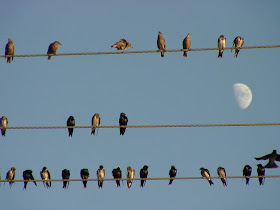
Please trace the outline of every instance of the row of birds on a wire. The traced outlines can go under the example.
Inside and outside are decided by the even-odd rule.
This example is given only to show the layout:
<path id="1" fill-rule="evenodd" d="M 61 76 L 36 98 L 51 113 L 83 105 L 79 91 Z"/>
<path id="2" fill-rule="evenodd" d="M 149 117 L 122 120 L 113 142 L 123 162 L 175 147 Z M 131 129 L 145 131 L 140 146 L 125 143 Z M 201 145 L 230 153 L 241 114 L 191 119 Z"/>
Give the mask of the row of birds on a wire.
<path id="1" fill-rule="evenodd" d="M 15 46 L 13 40 L 9 38 L 5 48 L 5 57 L 7 61 L 7 63 L 11 63 L 14 57 L 15 53 Z M 166 43 L 162 33 L 160 32 L 158 33 L 157 46 L 158 47 L 160 54 L 161 52 L 161 57 L 164 57 L 164 53 L 166 49 Z M 115 48 L 119 50 L 124 50 L 129 47 L 132 47 L 131 43 L 130 43 L 125 39 L 121 39 L 110 47 Z M 52 55 L 56 55 L 57 50 L 60 44 L 61 45 L 62 45 L 59 41 L 55 41 L 49 45 L 47 53 L 48 57 L 48 60 L 50 60 Z M 235 52 L 234 57 L 237 57 L 241 47 L 243 46 L 244 42 L 244 38 L 240 37 L 242 36 L 237 36 L 233 41 L 233 46 L 235 46 Z M 226 46 L 226 39 L 223 34 L 218 39 L 218 46 L 219 52 L 218 57 L 222 58 L 223 52 Z M 191 37 L 189 33 L 184 39 L 182 43 L 183 49 L 186 50 L 183 54 L 184 57 L 187 57 L 188 50 L 190 49 L 191 45 Z"/>

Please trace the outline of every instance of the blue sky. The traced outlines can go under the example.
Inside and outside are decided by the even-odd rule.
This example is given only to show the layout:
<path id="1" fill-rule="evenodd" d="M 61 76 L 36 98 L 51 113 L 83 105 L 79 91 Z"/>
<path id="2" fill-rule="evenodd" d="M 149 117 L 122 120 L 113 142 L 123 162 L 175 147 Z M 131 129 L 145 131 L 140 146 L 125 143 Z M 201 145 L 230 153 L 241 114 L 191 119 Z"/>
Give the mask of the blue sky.
<path id="1" fill-rule="evenodd" d="M 237 60 L 233 56 L 233 52 L 225 51 L 222 59 L 217 59 L 218 51 L 189 52 L 187 59 L 180 53 L 166 53 L 163 59 L 159 53 L 141 54 L 54 57 L 48 62 L 47 57 L 17 58 L 9 65 L 2 59 L 0 63 L 2 95 L 0 114 L 8 117 L 10 126 L 63 126 L 70 115 L 75 117 L 77 125 L 90 125 L 92 114 L 100 113 L 101 125 L 117 125 L 120 112 L 126 112 L 130 125 L 155 124 L 194 124 L 279 122 L 280 111 L 279 88 L 279 49 L 267 49 L 240 50 Z M 279 2 L 249 1 L 117 1 L 30 1 L 7 1 L 0 9 L 1 32 L 0 37 L 0 54 L 4 55 L 4 49 L 9 37 L 14 40 L 16 54 L 45 54 L 50 43 L 57 40 L 62 44 L 56 53 L 114 51 L 109 47 L 121 38 L 127 39 L 135 48 L 127 50 L 155 50 L 158 31 L 162 31 L 168 49 L 180 49 L 185 35 L 191 34 L 192 48 L 216 47 L 218 38 L 222 33 L 227 39 L 227 47 L 232 46 L 233 39 L 239 35 L 245 38 L 244 46 L 271 45 L 279 44 Z M 167 177 L 170 167 L 173 163 L 178 170 L 178 176 L 200 176 L 199 167 L 206 167 L 214 176 L 218 166 L 223 166 L 229 175 L 241 175 L 245 164 L 253 166 L 253 175 L 256 175 L 256 165 L 265 161 L 258 162 L 253 158 L 279 149 L 279 126 L 269 127 L 168 128 L 127 129 L 125 136 L 119 136 L 119 129 L 99 129 L 98 136 L 90 136 L 90 129 L 74 129 L 73 138 L 69 138 L 66 129 L 48 130 L 7 130 L 6 137 L 0 138 L 0 170 L 3 178 L 12 165 L 17 168 L 16 179 L 22 179 L 22 171 L 31 168 L 36 179 L 43 167 L 47 165 L 53 178 L 61 178 L 61 172 L 65 167 L 71 171 L 71 178 L 79 178 L 80 169 L 88 168 L 93 179 L 99 165 L 104 164 L 107 178 L 111 178 L 111 170 L 119 166 L 125 175 L 128 164 L 135 169 L 137 177 L 144 164 L 149 165 L 149 177 Z M 259 186 L 257 179 L 252 179 L 249 187 L 240 179 L 231 179 L 225 189 L 218 179 L 211 188 L 205 180 L 175 180 L 170 187 L 167 181 L 148 181 L 144 189 L 140 189 L 139 181 L 134 182 L 130 190 L 124 185 L 117 189 L 115 182 L 105 182 L 102 190 L 97 189 L 97 182 L 90 182 L 87 189 L 83 189 L 82 183 L 72 181 L 68 190 L 62 190 L 62 183 L 54 182 L 52 188 L 46 190 L 40 182 L 37 188 L 29 182 L 27 190 L 23 192 L 23 183 L 16 183 L 11 190 L 7 184 L 0 187 L 2 207 L 12 209 L 26 208 L 33 209 L 84 209 L 204 209 L 276 209 L 280 204 L 278 199 L 280 179 L 267 179 L 264 186 Z M 236 83 L 244 83 L 252 89 L 253 97 L 251 105 L 245 110 L 240 109 L 235 101 L 232 86 Z M 280 168 L 267 170 L 266 175 L 280 174 Z"/>

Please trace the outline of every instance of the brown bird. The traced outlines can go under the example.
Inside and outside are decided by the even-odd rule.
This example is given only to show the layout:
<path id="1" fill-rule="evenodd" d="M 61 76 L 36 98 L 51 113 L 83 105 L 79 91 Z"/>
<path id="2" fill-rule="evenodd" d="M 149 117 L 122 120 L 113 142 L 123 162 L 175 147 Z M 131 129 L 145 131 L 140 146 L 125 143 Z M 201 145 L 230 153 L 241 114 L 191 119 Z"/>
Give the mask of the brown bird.
<path id="1" fill-rule="evenodd" d="M 269 162 L 263 167 L 268 168 L 276 168 L 278 167 L 275 162 L 276 161 L 280 161 L 280 155 L 276 153 L 278 152 L 276 150 L 272 150 L 274 151 L 270 154 L 267 154 L 267 155 L 260 157 L 254 159 L 259 160 L 265 160 L 269 159 Z"/>
<path id="2" fill-rule="evenodd" d="M 189 50 L 191 45 L 191 43 L 190 34 L 188 34 L 183 41 L 183 49 L 185 49 Z M 187 57 L 187 52 L 189 51 L 184 51 L 183 56 L 186 57 Z"/>
<path id="3" fill-rule="evenodd" d="M 239 36 L 238 36 L 234 39 L 233 44 L 234 47 L 235 45 L 235 53 L 234 57 L 238 58 L 237 57 L 241 47 L 243 46 L 244 42 L 244 38 L 243 38 Z"/>
<path id="4" fill-rule="evenodd" d="M 3 136 L 5 136 L 7 125 L 8 127 L 8 121 L 7 117 L 3 116 L 2 115 L 0 127 L 2 127 L 1 130 L 2 137 Z"/>
<path id="5" fill-rule="evenodd" d="M 126 48 L 131 47 L 132 47 L 132 45 L 124 39 L 119 39 L 121 40 L 115 43 L 115 44 L 110 47 L 115 48 L 117 48 L 119 50 L 123 50 L 123 52 Z"/>
<path id="6" fill-rule="evenodd" d="M 223 184 L 223 186 L 227 186 L 226 176 L 226 172 L 224 168 L 222 167 L 218 167 L 217 172 L 217 173 L 221 180 Z"/>
<path id="7" fill-rule="evenodd" d="M 8 43 L 6 44 L 5 53 L 5 58 L 7 59 L 7 63 L 11 63 L 11 61 L 12 61 L 14 57 L 13 58 L 15 50 L 14 48 L 14 44 L 12 39 L 8 38 Z M 7 57 L 7 55 L 11 55 L 13 57 Z"/>
<path id="8" fill-rule="evenodd" d="M 56 55 L 56 51 L 57 51 L 59 45 L 63 45 L 58 41 L 54 41 L 56 42 L 51 43 L 49 46 L 47 54 L 48 54 L 48 60 L 52 59 L 51 58 L 51 55 Z"/>
<path id="9" fill-rule="evenodd" d="M 105 175 L 105 170 L 102 164 L 101 166 L 100 164 L 99 168 L 96 173 L 97 173 L 98 185 L 99 188 L 102 188 Z"/>
<path id="10" fill-rule="evenodd" d="M 100 118 L 99 113 L 95 113 L 92 118 L 92 127 L 93 125 L 91 134 L 95 135 L 96 126 L 97 128 L 100 124 Z"/>
<path id="11" fill-rule="evenodd" d="M 10 188 L 13 186 L 11 185 L 15 182 L 13 181 L 15 178 L 15 174 L 16 168 L 12 167 L 7 173 L 6 176 L 6 180 L 9 181 Z"/>
<path id="12" fill-rule="evenodd" d="M 166 48 L 165 40 L 161 32 L 158 33 L 157 45 L 160 52 L 161 50 L 161 57 L 164 57 L 164 52 Z"/>
<path id="13" fill-rule="evenodd" d="M 224 49 L 226 46 L 226 37 L 225 39 L 224 35 L 220 35 L 220 37 L 218 39 L 218 47 L 219 51 L 218 58 L 221 57 L 222 58 L 223 53 Z"/>
<path id="14" fill-rule="evenodd" d="M 129 166 L 127 168 L 127 179 L 128 177 L 127 184 L 127 185 L 129 189 L 132 185 L 133 179 L 135 174 L 135 170 L 133 169 Z"/>

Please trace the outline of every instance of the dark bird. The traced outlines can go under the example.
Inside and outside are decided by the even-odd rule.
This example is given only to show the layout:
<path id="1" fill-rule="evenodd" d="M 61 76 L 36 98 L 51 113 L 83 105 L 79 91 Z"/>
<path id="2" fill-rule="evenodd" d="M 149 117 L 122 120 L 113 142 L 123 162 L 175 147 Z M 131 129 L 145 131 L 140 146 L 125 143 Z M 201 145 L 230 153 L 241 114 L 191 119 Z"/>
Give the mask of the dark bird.
<path id="1" fill-rule="evenodd" d="M 177 171 L 177 170 L 174 165 L 172 165 L 170 170 L 169 173 L 170 178 L 169 185 L 171 185 L 173 181 L 174 180 L 172 178 L 176 177 Z"/>
<path id="2" fill-rule="evenodd" d="M 234 57 L 238 58 L 237 57 L 241 47 L 243 46 L 244 42 L 244 38 L 243 38 L 239 36 L 238 36 L 234 39 L 233 44 L 234 47 L 235 45 L 235 53 Z"/>
<path id="3" fill-rule="evenodd" d="M 140 178 L 147 178 L 148 176 L 148 166 L 146 165 L 144 165 L 142 169 L 140 171 Z M 140 187 L 144 187 L 146 182 L 146 180 L 141 180 L 140 185 Z"/>
<path id="4" fill-rule="evenodd" d="M 161 57 L 164 57 L 164 52 L 166 48 L 165 40 L 161 32 L 158 33 L 157 45 L 160 52 L 161 50 Z"/>
<path id="5" fill-rule="evenodd" d="M 102 188 L 103 184 L 103 182 L 105 175 L 105 170 L 103 166 L 104 165 L 100 165 L 98 170 L 97 171 L 98 186 L 100 188 Z"/>
<path id="6" fill-rule="evenodd" d="M 7 61 L 7 63 L 11 63 L 12 59 L 13 61 L 15 51 L 14 46 L 13 40 L 12 39 L 8 39 L 8 43 L 6 44 L 5 51 L 5 57 Z M 7 55 L 13 56 L 11 57 L 7 57 Z"/>
<path id="7" fill-rule="evenodd" d="M 132 184 L 135 174 L 135 170 L 129 166 L 127 168 L 127 180 L 128 178 L 127 183 L 128 188 L 131 188 Z"/>
<path id="8" fill-rule="evenodd" d="M 58 41 L 56 41 L 50 44 L 47 52 L 48 56 L 48 60 L 50 60 L 52 55 L 56 55 L 56 51 L 57 51 L 59 45 L 63 45 Z"/>
<path id="9" fill-rule="evenodd" d="M 75 120 L 73 116 L 70 116 L 67 121 L 67 126 L 75 126 Z M 68 128 L 69 136 L 70 137 L 71 136 L 72 137 L 73 132 L 74 128 Z"/>
<path id="10" fill-rule="evenodd" d="M 265 178 L 262 176 L 265 176 L 265 168 L 260 164 L 256 165 L 258 166 L 257 171 L 257 173 L 259 177 L 258 180 L 259 178 L 259 184 L 262 185 L 265 183 L 263 182 Z"/>
<path id="11" fill-rule="evenodd" d="M 217 172 L 217 173 L 221 180 L 223 184 L 223 186 L 227 186 L 226 176 L 226 172 L 224 168 L 222 167 L 218 167 Z"/>
<path id="12" fill-rule="evenodd" d="M 191 46 L 191 39 L 190 34 L 188 34 L 183 41 L 183 49 L 185 49 L 189 50 Z M 187 55 L 188 51 L 184 51 L 183 56 L 186 57 L 187 57 Z"/>
<path id="13" fill-rule="evenodd" d="M 95 113 L 92 118 L 92 127 L 93 125 L 91 134 L 95 135 L 96 126 L 97 128 L 100 124 L 100 118 L 99 113 Z"/>
<path id="14" fill-rule="evenodd" d="M 2 115 L 1 122 L 1 132 L 2 136 L 5 136 L 7 125 L 8 127 L 8 121 L 7 117 L 3 116 Z"/>
<path id="15" fill-rule="evenodd" d="M 251 166 L 249 165 L 245 165 L 244 169 L 243 170 L 243 176 L 247 177 L 246 178 L 246 185 L 249 185 L 249 180 L 250 180 L 249 176 L 251 176 L 252 170 Z"/>
<path id="16" fill-rule="evenodd" d="M 112 170 L 112 174 L 115 179 L 121 179 L 122 177 L 122 172 L 120 168 L 118 168 L 120 167 L 116 168 Z M 117 187 L 120 187 L 120 180 L 116 180 Z"/>
<path id="17" fill-rule="evenodd" d="M 87 180 L 89 176 L 89 172 L 88 169 L 84 169 L 86 168 L 82 169 L 81 169 L 80 173 L 81 177 L 84 181 L 83 182 L 84 188 L 88 187 L 87 186 Z"/>
<path id="18" fill-rule="evenodd" d="M 269 162 L 263 167 L 268 168 L 276 168 L 279 166 L 277 165 L 276 165 L 275 161 L 280 161 L 280 155 L 276 153 L 278 152 L 276 150 L 272 150 L 274 151 L 270 154 L 267 154 L 267 155 L 260 157 L 254 159 L 259 160 L 265 160 L 269 159 Z"/>
<path id="19" fill-rule="evenodd" d="M 44 186 L 48 188 L 51 187 L 51 181 L 48 181 L 51 179 L 50 172 L 49 172 L 47 167 L 43 167 L 42 171 L 40 173 L 41 177 L 43 181 Z"/>
<path id="20" fill-rule="evenodd" d="M 32 174 L 32 170 L 25 170 L 23 173 L 24 184 L 24 188 L 26 191 L 27 184 L 29 180 L 34 180 L 34 178 Z M 36 187 L 37 185 L 35 181 L 33 181 L 35 185 Z"/>
<path id="21" fill-rule="evenodd" d="M 131 47 L 132 47 L 132 45 L 124 39 L 120 39 L 120 40 L 110 47 L 115 48 L 117 48 L 119 50 L 123 50 L 123 52 L 126 48 Z"/>
<path id="22" fill-rule="evenodd" d="M 226 37 L 225 39 L 224 35 L 220 35 L 220 37 L 218 39 L 218 47 L 219 51 L 218 58 L 221 57 L 222 59 L 223 52 L 226 46 Z"/>
<path id="23" fill-rule="evenodd" d="M 124 135 L 124 134 L 126 130 L 126 124 L 127 126 L 128 120 L 128 119 L 125 113 L 121 113 L 119 119 L 119 125 L 121 126 L 125 126 L 125 127 L 120 127 L 120 135 Z"/>
<path id="24" fill-rule="evenodd" d="M 6 180 L 10 182 L 9 183 L 10 188 L 11 188 L 14 182 L 13 180 L 15 179 L 15 174 L 16 168 L 12 167 L 7 173 L 6 176 Z"/>
<path id="25" fill-rule="evenodd" d="M 64 169 L 63 171 L 62 169 L 62 179 L 66 180 L 70 179 L 70 171 L 68 169 Z M 65 189 L 69 187 L 69 181 L 63 181 L 63 188 L 65 188 Z"/>
<path id="26" fill-rule="evenodd" d="M 202 167 L 201 169 L 200 167 L 202 177 L 204 177 L 207 181 L 208 179 L 208 181 L 210 185 L 210 186 L 214 184 L 211 179 L 209 170 Z"/>

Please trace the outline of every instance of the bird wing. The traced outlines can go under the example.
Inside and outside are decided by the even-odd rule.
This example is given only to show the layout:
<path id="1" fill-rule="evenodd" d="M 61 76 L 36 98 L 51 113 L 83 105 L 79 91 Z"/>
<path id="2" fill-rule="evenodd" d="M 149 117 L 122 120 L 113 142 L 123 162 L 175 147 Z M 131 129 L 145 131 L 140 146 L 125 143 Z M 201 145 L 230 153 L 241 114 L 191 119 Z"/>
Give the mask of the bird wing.
<path id="1" fill-rule="evenodd" d="M 270 158 L 270 154 L 260 157 L 254 159 L 258 160 L 266 160 Z"/>

